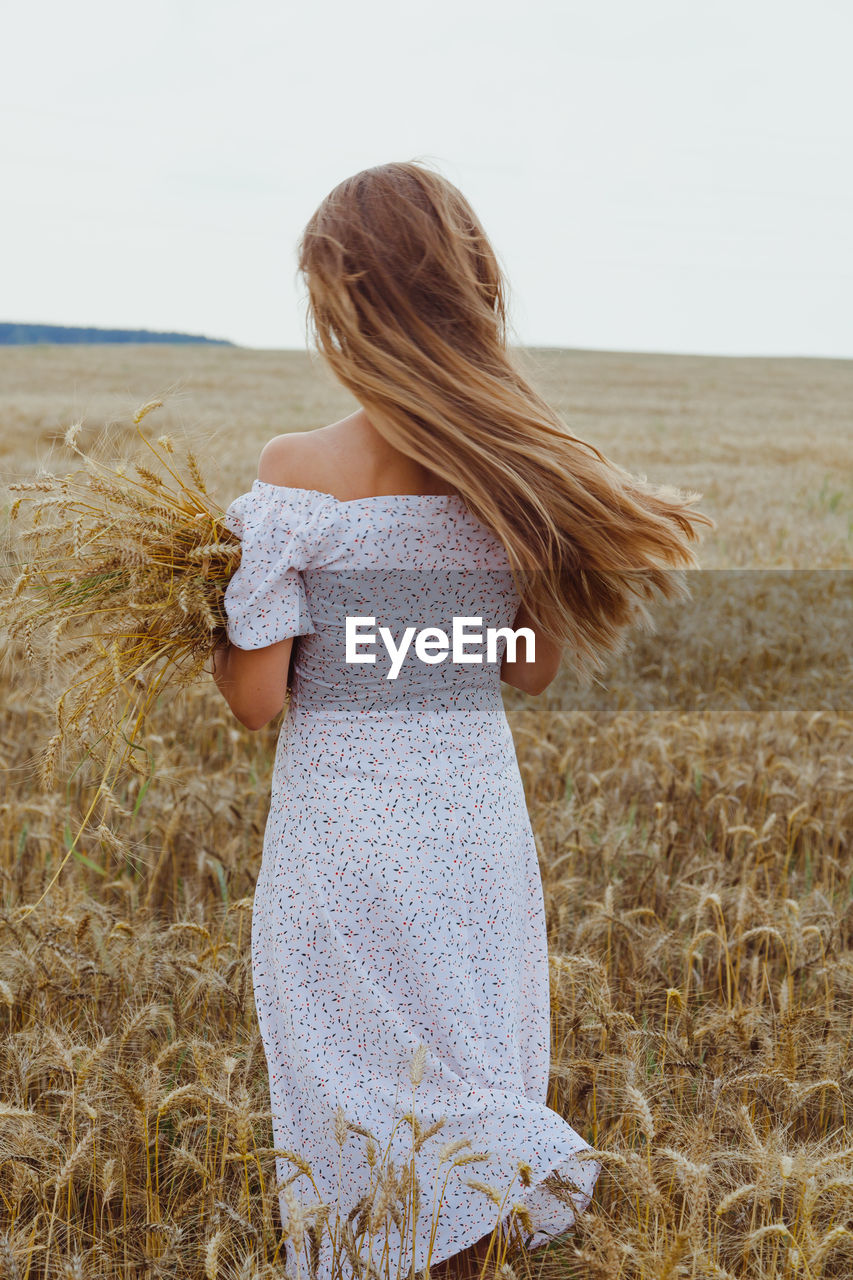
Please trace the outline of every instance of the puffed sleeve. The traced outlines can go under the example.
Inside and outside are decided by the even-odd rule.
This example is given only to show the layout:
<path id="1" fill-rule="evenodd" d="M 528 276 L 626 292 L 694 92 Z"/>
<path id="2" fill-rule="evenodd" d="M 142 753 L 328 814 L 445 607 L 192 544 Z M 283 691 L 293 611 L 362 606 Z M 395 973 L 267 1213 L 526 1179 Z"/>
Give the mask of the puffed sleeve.
<path id="1" fill-rule="evenodd" d="M 301 571 L 310 565 L 312 532 L 317 522 L 320 495 L 304 490 L 293 490 L 256 481 L 251 491 L 235 499 L 226 511 L 224 523 L 241 541 L 241 560 L 227 587 L 224 599 L 228 638 L 238 648 L 246 650 L 263 648 L 284 639 L 315 632 Z"/>

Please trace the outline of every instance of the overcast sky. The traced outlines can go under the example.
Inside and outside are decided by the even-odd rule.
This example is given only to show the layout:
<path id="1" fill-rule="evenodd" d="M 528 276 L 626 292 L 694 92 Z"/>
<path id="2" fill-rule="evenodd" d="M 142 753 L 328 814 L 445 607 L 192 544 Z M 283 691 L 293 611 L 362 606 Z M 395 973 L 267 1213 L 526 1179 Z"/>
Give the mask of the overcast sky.
<path id="1" fill-rule="evenodd" d="M 0 153 L 2 160 L 0 320 L 182 330 L 267 348 L 304 348 L 304 289 L 295 276 L 296 240 L 313 209 L 337 182 L 360 169 L 390 160 L 427 159 L 464 191 L 482 221 L 508 277 L 513 341 L 534 345 L 618 350 L 853 357 L 853 7 L 845 0 L 435 0 L 417 4 L 394 0 L 149 0 L 143 5 L 104 0 L 50 1 L 5 8 L 3 76 L 0 80 Z"/>

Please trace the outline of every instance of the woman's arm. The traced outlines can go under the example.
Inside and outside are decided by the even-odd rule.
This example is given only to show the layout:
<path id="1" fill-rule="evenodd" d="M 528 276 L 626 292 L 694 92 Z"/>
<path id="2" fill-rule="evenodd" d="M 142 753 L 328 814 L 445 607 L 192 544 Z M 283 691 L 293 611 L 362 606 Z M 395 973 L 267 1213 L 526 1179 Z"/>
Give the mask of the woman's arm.
<path id="1" fill-rule="evenodd" d="M 294 636 L 260 649 L 242 650 L 224 639 L 213 655 L 213 675 L 216 684 L 237 719 L 249 730 L 259 730 L 276 717 L 284 707 Z M 294 460 L 298 460 L 299 434 L 292 436 L 279 436 L 270 441 L 261 451 L 258 467 L 258 480 L 272 484 L 291 483 Z"/>
<path id="2" fill-rule="evenodd" d="M 242 650 L 224 639 L 213 654 L 213 675 L 216 684 L 236 718 L 249 730 L 260 730 L 280 713 L 286 700 L 287 678 L 294 637 L 289 637 L 272 645 L 253 650 Z"/>
<path id="3" fill-rule="evenodd" d="M 516 661 L 510 663 L 505 652 L 500 671 L 502 681 L 526 693 L 540 695 L 554 679 L 560 667 L 564 644 L 556 641 L 535 626 L 523 603 L 517 612 L 513 625 L 514 630 L 524 627 L 531 628 L 535 637 L 535 660 L 528 662 L 526 655 L 528 646 L 524 637 L 519 639 L 516 649 Z"/>

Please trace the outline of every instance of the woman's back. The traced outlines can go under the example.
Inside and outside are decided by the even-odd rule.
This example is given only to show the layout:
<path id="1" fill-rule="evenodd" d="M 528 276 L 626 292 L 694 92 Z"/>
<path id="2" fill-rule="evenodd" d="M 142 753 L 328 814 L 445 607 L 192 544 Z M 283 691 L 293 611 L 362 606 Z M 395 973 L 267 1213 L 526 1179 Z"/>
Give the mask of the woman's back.
<path id="1" fill-rule="evenodd" d="M 454 492 L 436 475 L 388 443 L 372 424 L 364 409 L 360 408 L 346 417 L 321 428 L 275 437 L 262 452 L 261 467 L 265 478 L 274 483 L 329 493 L 344 501 L 376 496 L 420 496 L 449 495 Z"/>
<path id="2" fill-rule="evenodd" d="M 425 697 L 489 689 L 500 699 L 500 663 L 507 637 L 497 633 L 512 627 L 520 601 L 502 544 L 467 509 L 458 495 L 382 494 L 343 502 L 329 493 L 256 481 L 251 492 L 238 498 L 229 508 L 228 525 L 242 539 L 245 571 L 233 580 L 228 598 L 234 642 L 247 648 L 272 643 L 287 633 L 290 621 L 312 629 L 301 636 L 295 668 L 294 693 L 303 705 L 349 705 L 354 698 L 363 709 L 415 695 Z M 282 594 L 282 557 L 290 561 L 290 595 Z M 492 662 L 487 661 L 486 641 L 493 634 Z"/>

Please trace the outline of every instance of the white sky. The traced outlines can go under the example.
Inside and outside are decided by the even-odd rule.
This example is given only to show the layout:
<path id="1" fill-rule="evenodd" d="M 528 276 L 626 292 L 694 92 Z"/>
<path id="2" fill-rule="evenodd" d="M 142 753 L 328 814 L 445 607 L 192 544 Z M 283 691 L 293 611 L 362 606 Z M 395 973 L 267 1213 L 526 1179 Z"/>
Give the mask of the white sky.
<path id="1" fill-rule="evenodd" d="M 508 275 L 513 343 L 617 350 L 853 357 L 853 7 L 845 0 L 561 0 L 300 0 L 154 0 L 132 5 L 109 0 L 44 0 L 4 7 L 4 70 L 0 83 L 0 155 L 4 190 L 0 204 L 0 320 L 182 330 L 260 347 L 304 348 L 304 291 L 295 276 L 295 242 L 316 205 L 338 181 L 365 166 L 426 157 L 467 194 Z"/>

